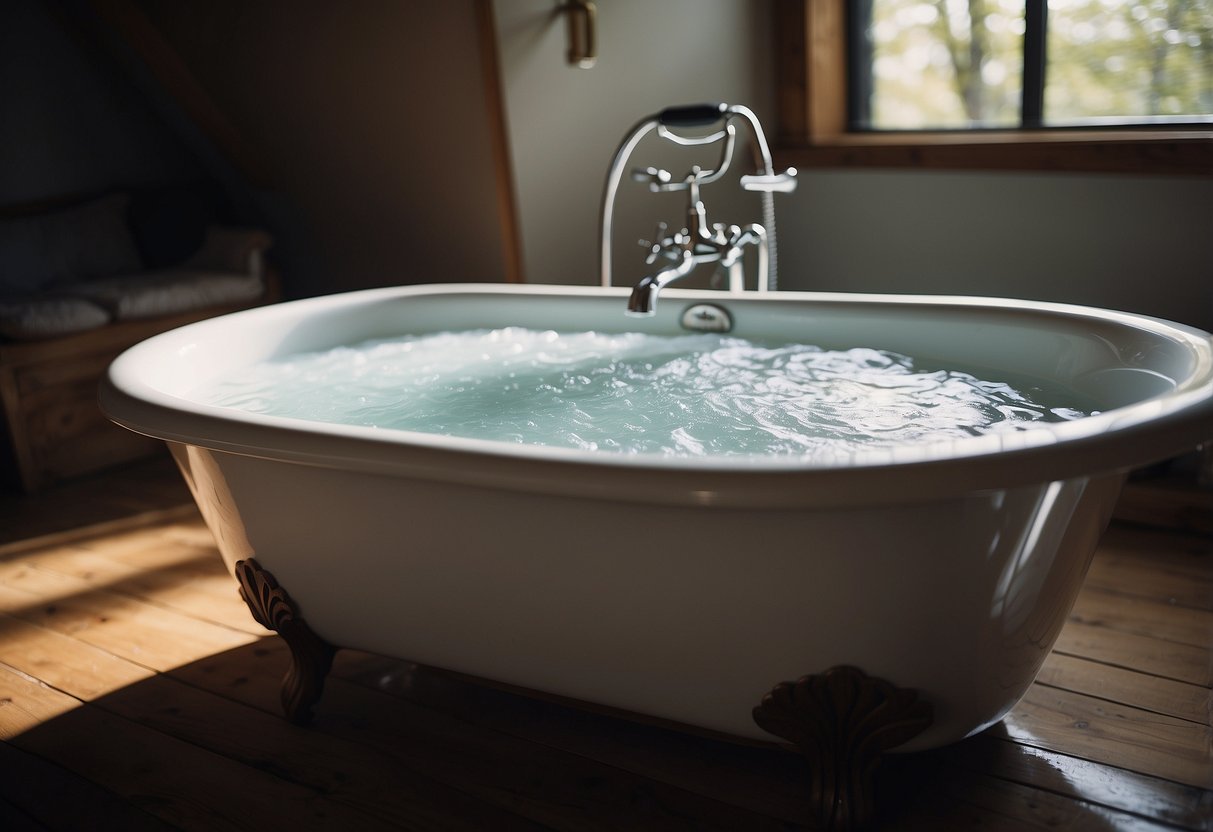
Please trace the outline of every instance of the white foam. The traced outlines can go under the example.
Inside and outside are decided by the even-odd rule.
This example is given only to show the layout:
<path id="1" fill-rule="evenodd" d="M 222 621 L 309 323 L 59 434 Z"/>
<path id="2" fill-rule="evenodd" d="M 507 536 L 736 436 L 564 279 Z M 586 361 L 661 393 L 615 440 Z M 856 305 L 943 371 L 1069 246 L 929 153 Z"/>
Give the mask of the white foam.
<path id="1" fill-rule="evenodd" d="M 908 356 L 866 348 L 832 351 L 796 344 L 763 344 L 721 335 L 650 336 L 638 334 L 558 333 L 509 328 L 374 341 L 255 365 L 196 395 L 205 402 L 249 411 L 331 422 L 514 442 L 628 453 L 655 453 L 680 456 L 755 454 L 831 455 L 857 448 L 948 440 L 1087 416 L 1064 390 L 1045 391 L 1034 383 L 1017 390 L 1001 380 L 982 380 L 960 371 L 916 367 Z"/>

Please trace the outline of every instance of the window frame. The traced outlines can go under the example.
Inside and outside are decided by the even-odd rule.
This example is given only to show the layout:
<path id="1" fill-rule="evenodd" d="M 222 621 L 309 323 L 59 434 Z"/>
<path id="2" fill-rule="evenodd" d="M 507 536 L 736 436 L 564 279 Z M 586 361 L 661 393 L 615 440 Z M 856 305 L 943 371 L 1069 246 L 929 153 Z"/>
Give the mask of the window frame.
<path id="1" fill-rule="evenodd" d="M 1213 132 L 1208 125 L 1099 128 L 1025 128 L 1002 130 L 907 131 L 856 132 L 848 129 L 846 0 L 774 0 L 773 21 L 776 62 L 776 90 L 779 131 L 775 150 L 781 164 L 802 167 L 872 167 L 1055 171 L 1213 176 Z"/>

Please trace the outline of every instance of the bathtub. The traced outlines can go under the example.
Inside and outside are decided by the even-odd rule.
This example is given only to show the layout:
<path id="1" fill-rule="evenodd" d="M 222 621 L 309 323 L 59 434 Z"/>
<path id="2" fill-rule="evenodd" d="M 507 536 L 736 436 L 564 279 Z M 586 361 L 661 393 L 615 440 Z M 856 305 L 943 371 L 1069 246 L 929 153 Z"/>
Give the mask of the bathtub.
<path id="1" fill-rule="evenodd" d="M 775 740 L 755 719 L 755 707 L 772 695 L 800 696 L 791 686 L 836 667 L 863 671 L 845 684 L 869 678 L 929 705 L 929 717 L 898 750 L 926 749 L 959 740 L 1000 720 L 1027 690 L 1062 627 L 1128 470 L 1184 452 L 1213 437 L 1213 340 L 1204 332 L 1141 316 L 1070 306 L 995 299 L 667 290 L 654 318 L 627 318 L 625 289 L 452 285 L 372 290 L 300 301 L 227 315 L 156 336 L 118 357 L 101 386 L 102 409 L 119 425 L 168 442 L 230 571 L 252 562 L 270 578 L 245 590 L 285 604 L 285 612 L 263 612 L 272 625 L 303 622 L 320 644 L 361 649 L 748 740 Z M 547 329 L 679 333 L 682 311 L 695 302 L 717 304 L 732 314 L 735 332 L 835 347 L 880 347 L 973 370 L 1055 380 L 1097 403 L 1099 415 L 1011 434 L 876 450 L 826 464 L 779 458 L 685 459 L 634 457 L 319 423 L 244 413 L 199 403 L 190 393 L 217 376 L 264 358 L 393 335 L 513 325 Z M 296 666 L 294 674 L 324 676 L 323 649 L 314 668 Z"/>

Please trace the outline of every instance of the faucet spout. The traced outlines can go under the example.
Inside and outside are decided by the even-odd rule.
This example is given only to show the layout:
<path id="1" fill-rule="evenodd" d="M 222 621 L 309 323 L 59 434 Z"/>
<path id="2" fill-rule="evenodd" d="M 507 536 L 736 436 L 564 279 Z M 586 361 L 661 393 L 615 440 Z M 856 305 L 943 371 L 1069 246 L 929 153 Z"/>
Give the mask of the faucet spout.
<path id="1" fill-rule="evenodd" d="M 684 255 L 677 264 L 641 279 L 633 288 L 627 304 L 627 314 L 639 317 L 651 316 L 655 314 L 659 294 L 667 285 L 690 274 L 698 264 L 720 258 L 714 257 L 695 256 L 689 252 L 684 252 Z"/>
<path id="2" fill-rule="evenodd" d="M 657 298 L 661 288 L 657 280 L 657 276 L 645 276 L 633 288 L 627 303 L 626 314 L 635 317 L 649 317 L 655 314 Z"/>

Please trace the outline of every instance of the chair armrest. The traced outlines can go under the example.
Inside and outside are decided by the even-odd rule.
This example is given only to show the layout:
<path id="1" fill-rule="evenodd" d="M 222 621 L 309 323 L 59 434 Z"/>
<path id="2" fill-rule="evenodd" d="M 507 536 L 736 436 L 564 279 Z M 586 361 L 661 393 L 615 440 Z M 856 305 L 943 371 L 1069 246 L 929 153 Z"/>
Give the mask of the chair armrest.
<path id="1" fill-rule="evenodd" d="M 207 229 L 206 237 L 200 249 L 180 267 L 231 272 L 262 277 L 264 272 L 263 253 L 272 243 L 272 236 L 258 229 L 244 229 L 212 226 Z"/>

